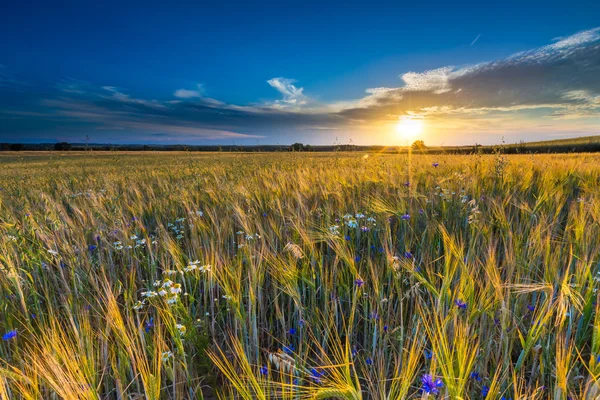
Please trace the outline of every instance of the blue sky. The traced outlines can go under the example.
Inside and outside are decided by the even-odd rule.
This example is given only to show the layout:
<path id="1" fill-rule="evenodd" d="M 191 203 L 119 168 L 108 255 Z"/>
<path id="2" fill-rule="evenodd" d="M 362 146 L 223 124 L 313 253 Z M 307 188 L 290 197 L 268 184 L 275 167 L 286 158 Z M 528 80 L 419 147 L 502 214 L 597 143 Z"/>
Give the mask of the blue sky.
<path id="1" fill-rule="evenodd" d="M 394 126 L 406 116 L 423 122 L 422 138 L 429 144 L 459 144 L 511 142 L 600 134 L 600 2 L 473 2 L 250 2 L 207 5 L 197 2 L 170 4 L 163 2 L 61 2 L 22 2 L 4 5 L 0 18 L 0 141 L 41 142 L 62 141 L 112 143 L 268 144 L 300 142 L 319 144 L 350 141 L 360 144 L 403 144 Z"/>

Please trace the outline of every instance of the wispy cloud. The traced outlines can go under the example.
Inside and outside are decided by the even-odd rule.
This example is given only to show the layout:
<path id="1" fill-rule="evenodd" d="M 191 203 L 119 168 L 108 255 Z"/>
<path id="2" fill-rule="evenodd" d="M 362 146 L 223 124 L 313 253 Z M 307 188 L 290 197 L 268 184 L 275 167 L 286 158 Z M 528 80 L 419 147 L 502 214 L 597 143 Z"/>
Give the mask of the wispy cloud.
<path id="1" fill-rule="evenodd" d="M 470 46 L 473 46 L 478 40 L 481 36 L 481 34 L 478 34 L 476 38 L 470 43 Z"/>
<path id="2" fill-rule="evenodd" d="M 196 84 L 197 88 L 192 90 L 186 89 L 179 89 L 174 92 L 174 96 L 181 99 L 199 98 L 203 96 L 204 90 L 204 88 L 202 84 Z"/>
<path id="3" fill-rule="evenodd" d="M 275 101 L 275 104 L 281 107 L 294 106 L 301 106 L 306 105 L 308 101 L 306 96 L 303 94 L 304 88 L 294 86 L 295 80 L 282 77 L 274 78 L 267 81 L 269 85 L 278 91 L 283 95 L 283 99 Z"/>

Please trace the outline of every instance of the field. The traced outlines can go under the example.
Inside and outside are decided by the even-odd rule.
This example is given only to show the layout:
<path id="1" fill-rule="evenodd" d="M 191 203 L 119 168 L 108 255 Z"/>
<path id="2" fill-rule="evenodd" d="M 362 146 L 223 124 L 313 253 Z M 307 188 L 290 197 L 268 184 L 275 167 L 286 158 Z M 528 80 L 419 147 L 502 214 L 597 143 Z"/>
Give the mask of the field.
<path id="1" fill-rule="evenodd" d="M 424 155 L 357 153 L 238 154 L 234 153 L 0 153 L 0 376 L 0 399 L 417 399 L 596 399 L 600 394 L 600 319 L 597 290 L 600 286 L 600 155 Z"/>

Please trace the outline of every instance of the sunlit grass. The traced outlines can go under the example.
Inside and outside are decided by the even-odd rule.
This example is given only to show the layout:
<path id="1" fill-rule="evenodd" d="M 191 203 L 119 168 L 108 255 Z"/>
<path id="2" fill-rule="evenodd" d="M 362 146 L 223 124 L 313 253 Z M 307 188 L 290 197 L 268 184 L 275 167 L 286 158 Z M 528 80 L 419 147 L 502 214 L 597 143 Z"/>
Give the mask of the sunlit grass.
<path id="1" fill-rule="evenodd" d="M 38 153 L 22 156 L 0 155 L 0 335 L 0 398 L 13 399 L 273 399 L 412 399 L 430 397 L 453 399 L 595 399 L 600 393 L 600 317 L 596 314 L 600 276 L 600 155 L 462 156 L 412 155 L 409 167 L 407 155 L 346 153 L 316 154 L 71 153 L 63 156 Z"/>

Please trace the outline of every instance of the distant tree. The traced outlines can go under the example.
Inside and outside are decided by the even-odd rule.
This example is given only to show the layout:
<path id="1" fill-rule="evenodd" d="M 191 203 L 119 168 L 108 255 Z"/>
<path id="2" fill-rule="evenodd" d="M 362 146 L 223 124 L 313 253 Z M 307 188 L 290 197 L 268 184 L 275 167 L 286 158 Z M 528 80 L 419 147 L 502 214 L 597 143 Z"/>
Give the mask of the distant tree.
<path id="1" fill-rule="evenodd" d="M 301 143 L 295 143 L 291 145 L 289 149 L 291 151 L 303 151 L 304 149 L 304 145 Z"/>
<path id="2" fill-rule="evenodd" d="M 13 151 L 20 151 L 24 150 L 25 146 L 22 144 L 18 143 L 14 143 L 10 145 L 10 150 Z"/>
<path id="3" fill-rule="evenodd" d="M 417 140 L 412 143 L 412 149 L 419 151 L 427 149 L 423 140 Z"/>
<path id="4" fill-rule="evenodd" d="M 70 143 L 66 142 L 59 142 L 54 145 L 54 149 L 58 151 L 67 151 L 72 149 L 72 145 Z"/>

